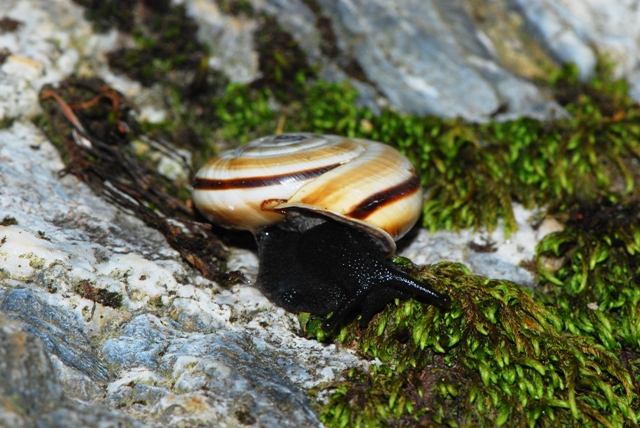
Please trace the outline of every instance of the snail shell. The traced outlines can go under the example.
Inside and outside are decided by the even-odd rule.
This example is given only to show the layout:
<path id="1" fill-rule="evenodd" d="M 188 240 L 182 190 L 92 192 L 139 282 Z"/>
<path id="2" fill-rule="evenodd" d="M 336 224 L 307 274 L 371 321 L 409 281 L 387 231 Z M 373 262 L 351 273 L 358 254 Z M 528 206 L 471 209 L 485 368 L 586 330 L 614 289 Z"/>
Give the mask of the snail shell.
<path id="1" fill-rule="evenodd" d="M 415 296 L 444 308 L 449 306 L 449 298 L 398 269 L 387 257 L 395 248 L 395 240 L 403 236 L 416 222 L 421 212 L 422 196 L 419 180 L 411 163 L 396 150 L 383 144 L 366 140 L 301 133 L 280 135 L 260 138 L 234 151 L 225 152 L 202 167 L 194 181 L 193 199 L 198 209 L 212 221 L 227 227 L 251 230 L 255 236 L 260 264 L 256 285 L 272 302 L 291 312 L 305 312 L 328 317 L 321 326 L 328 333 L 349 314 L 360 313 L 362 327 L 391 301 Z"/>
<path id="2" fill-rule="evenodd" d="M 288 216 L 310 211 L 362 229 L 375 238 L 380 248 L 389 254 L 395 250 L 395 241 L 403 236 L 416 222 L 421 212 L 422 196 L 419 179 L 410 161 L 396 150 L 384 144 L 368 140 L 304 133 L 269 136 L 257 139 L 240 148 L 223 153 L 205 164 L 198 172 L 194 181 L 193 200 L 200 211 L 211 221 L 229 228 L 247 229 L 255 233 L 283 220 Z"/>

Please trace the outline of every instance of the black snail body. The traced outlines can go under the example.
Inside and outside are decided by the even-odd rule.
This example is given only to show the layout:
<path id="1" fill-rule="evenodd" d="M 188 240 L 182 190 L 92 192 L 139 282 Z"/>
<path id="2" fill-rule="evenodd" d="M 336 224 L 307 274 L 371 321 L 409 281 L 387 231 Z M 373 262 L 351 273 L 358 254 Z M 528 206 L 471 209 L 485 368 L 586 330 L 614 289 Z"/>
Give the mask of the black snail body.
<path id="1" fill-rule="evenodd" d="M 361 313 L 361 324 L 366 325 L 373 316 L 395 298 L 405 299 L 413 294 L 419 294 L 436 304 L 447 305 L 446 297 L 434 292 L 397 269 L 376 246 L 366 234 L 335 221 L 327 221 L 303 233 L 285 230 L 275 225 L 257 236 L 261 264 L 258 276 L 258 285 L 264 294 L 274 303 L 292 312 L 308 312 L 321 316 L 332 315 L 323 325 L 323 330 L 331 331 L 336 324 L 350 313 Z"/>
<path id="2" fill-rule="evenodd" d="M 438 293 L 396 268 L 387 257 L 395 250 L 395 240 L 404 235 L 415 223 L 420 214 L 422 199 L 419 181 L 409 161 L 397 151 L 383 144 L 370 141 L 312 134 L 284 134 L 258 139 L 237 150 L 222 154 L 205 165 L 198 173 L 194 182 L 194 201 L 199 210 L 212 221 L 227 227 L 251 230 L 256 238 L 260 263 L 257 286 L 273 302 L 291 312 L 307 312 L 320 316 L 332 315 L 323 323 L 323 330 L 329 331 L 348 314 L 361 314 L 361 324 L 366 325 L 372 317 L 393 299 L 415 296 L 442 307 L 450 305 L 448 297 Z"/>

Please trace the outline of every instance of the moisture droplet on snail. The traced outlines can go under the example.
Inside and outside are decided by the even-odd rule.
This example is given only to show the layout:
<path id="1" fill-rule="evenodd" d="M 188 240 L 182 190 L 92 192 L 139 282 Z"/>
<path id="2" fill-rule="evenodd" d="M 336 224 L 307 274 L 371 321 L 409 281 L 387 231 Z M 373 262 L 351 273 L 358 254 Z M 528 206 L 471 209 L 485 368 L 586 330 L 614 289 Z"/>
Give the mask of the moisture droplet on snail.
<path id="1" fill-rule="evenodd" d="M 441 307 L 449 307 L 449 297 L 439 293 L 396 268 L 388 258 L 396 249 L 395 241 L 399 239 L 416 223 L 422 209 L 422 193 L 419 180 L 409 160 L 393 148 L 379 142 L 328 135 L 297 133 L 263 137 L 236 149 L 221 154 L 204 165 L 197 173 L 193 185 L 193 201 L 200 212 L 211 221 L 224 227 L 250 230 L 256 238 L 260 263 L 257 286 L 272 302 L 291 312 L 307 312 L 319 316 L 331 315 L 322 325 L 323 330 L 329 332 L 347 315 L 361 313 L 361 325 L 366 326 L 372 317 L 395 298 L 405 299 L 414 296 Z"/>

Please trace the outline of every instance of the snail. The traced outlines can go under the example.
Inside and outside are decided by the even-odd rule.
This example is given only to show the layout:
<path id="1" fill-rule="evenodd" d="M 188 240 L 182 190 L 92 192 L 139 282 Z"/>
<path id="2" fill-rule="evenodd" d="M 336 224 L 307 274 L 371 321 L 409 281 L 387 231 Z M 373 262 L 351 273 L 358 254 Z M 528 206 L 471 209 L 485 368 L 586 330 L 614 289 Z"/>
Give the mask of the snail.
<path id="1" fill-rule="evenodd" d="M 372 317 L 395 298 L 406 299 L 413 295 L 444 308 L 448 307 L 450 299 L 399 270 L 387 257 L 396 250 L 395 241 L 403 236 L 416 222 L 422 209 L 422 193 L 419 179 L 409 160 L 390 146 L 369 140 L 303 133 L 262 137 L 234 150 L 225 152 L 206 163 L 197 173 L 193 183 L 193 201 L 199 211 L 212 222 L 228 228 L 250 230 L 255 236 L 260 264 L 256 285 L 272 302 L 290 312 L 306 312 L 326 318 L 321 327 L 327 333 L 349 314 L 361 313 L 361 326 L 366 326 Z"/>

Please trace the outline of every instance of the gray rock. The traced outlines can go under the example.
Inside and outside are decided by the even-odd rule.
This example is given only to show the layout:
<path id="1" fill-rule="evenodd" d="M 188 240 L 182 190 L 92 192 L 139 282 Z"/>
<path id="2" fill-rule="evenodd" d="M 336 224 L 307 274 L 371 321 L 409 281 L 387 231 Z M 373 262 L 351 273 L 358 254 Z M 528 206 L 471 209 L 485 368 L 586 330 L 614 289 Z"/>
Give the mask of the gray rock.
<path id="1" fill-rule="evenodd" d="M 512 281 L 529 288 L 533 288 L 535 284 L 534 277 L 531 272 L 521 266 L 534 259 L 536 244 L 548 234 L 561 229 L 561 225 L 553 220 L 545 220 L 535 229 L 531 223 L 536 213 L 528 210 L 523 209 L 521 205 L 513 203 L 514 216 L 518 229 L 511 237 L 507 238 L 501 225 L 491 233 L 484 231 L 462 230 L 458 233 L 440 231 L 433 233 L 421 229 L 409 244 L 400 248 L 399 255 L 406 257 L 418 264 L 434 264 L 444 260 L 463 263 L 475 274 L 495 279 L 504 279 Z M 473 248 L 484 248 L 483 252 Z"/>
<path id="2" fill-rule="evenodd" d="M 119 336 L 106 341 L 103 348 L 103 355 L 110 365 L 120 370 L 145 369 L 173 373 L 173 386 L 162 388 L 156 379 L 155 385 L 138 383 L 133 387 L 123 385 L 119 390 L 119 395 L 111 395 L 110 405 L 117 405 L 117 401 L 141 401 L 152 407 L 151 418 L 157 422 L 166 416 L 165 402 L 172 400 L 179 402 L 186 397 L 199 400 L 206 411 L 185 416 L 183 422 L 194 424 L 224 420 L 225 414 L 230 414 L 241 420 L 252 421 L 260 426 L 286 426 L 297 427 L 318 425 L 317 417 L 308 398 L 294 383 L 287 379 L 291 374 L 307 371 L 296 363 L 293 355 L 285 350 L 279 351 L 269 344 L 241 331 L 219 331 L 209 334 L 192 334 L 186 335 L 174 326 L 162 325 L 161 319 L 148 315 L 140 315 L 121 328 Z M 210 414 L 220 413 L 214 420 Z"/>
<path id="3" fill-rule="evenodd" d="M 507 69 L 490 39 L 476 24 L 467 10 L 473 10 L 472 6 L 463 1 L 417 0 L 388 1 L 384 0 L 317 0 L 322 10 L 321 15 L 328 17 L 341 57 L 357 62 L 366 76 L 366 81 L 350 78 L 364 95 L 363 100 L 368 107 L 378 108 L 373 104 L 375 92 L 387 98 L 382 104 L 388 103 L 399 110 L 415 114 L 431 114 L 448 117 L 461 117 L 474 121 L 485 121 L 497 114 L 498 119 L 508 119 L 524 115 L 542 119 L 565 114 L 564 110 L 554 102 L 546 98 L 521 72 Z M 339 58 L 327 58 L 321 51 L 322 33 L 319 18 L 301 0 L 253 0 L 255 7 L 276 17 L 283 28 L 290 32 L 304 50 L 311 62 L 321 66 L 322 76 L 331 80 L 343 80 L 347 75 Z"/>
<path id="4" fill-rule="evenodd" d="M 637 6 L 627 2 L 605 2 L 598 0 L 562 0 L 558 1 L 536 0 L 513 0 L 526 19 L 533 34 L 540 38 L 545 47 L 564 63 L 573 62 L 579 66 L 582 77 L 587 78 L 593 73 L 596 62 L 596 51 L 601 54 L 610 55 L 610 59 L 616 62 L 620 77 L 638 66 L 638 45 L 640 41 L 637 23 L 640 18 Z"/>
<path id="5" fill-rule="evenodd" d="M 468 0 L 317 0 L 304 2 L 300 0 L 249 0 L 255 9 L 276 17 L 280 25 L 293 36 L 311 63 L 319 66 L 323 78 L 334 81 L 349 79 L 360 92 L 362 102 L 373 110 L 388 104 L 404 112 L 452 117 L 458 116 L 475 121 L 485 121 L 493 117 L 505 120 L 525 115 L 540 119 L 564 116 L 565 112 L 533 84 L 531 78 L 545 78 L 544 63 L 577 63 L 583 80 L 593 76 L 598 54 L 606 56 L 617 64 L 614 76 L 630 79 L 634 99 L 640 99 L 637 75 L 640 71 L 640 12 L 632 3 L 617 1 L 605 2 L 598 0 L 489 0 L 472 2 Z M 222 40 L 221 30 L 232 18 L 220 15 L 213 0 L 187 0 L 193 16 L 208 16 L 199 20 L 203 26 L 202 39 L 212 45 L 215 52 L 230 52 L 228 40 L 236 40 L 234 51 L 238 53 L 229 66 L 242 62 L 248 64 L 244 72 L 227 73 L 232 80 L 249 79 L 257 74 L 255 57 L 246 53 L 251 43 L 248 36 L 255 28 L 247 18 L 237 19 L 228 39 Z M 366 79 L 350 74 L 346 68 L 354 61 L 361 67 Z M 332 54 L 321 48 L 328 43 L 327 31 L 336 39 Z M 213 8 L 217 13 L 206 13 Z"/>
<path id="6" fill-rule="evenodd" d="M 41 414 L 55 410 L 64 399 L 62 387 L 57 381 L 53 367 L 41 342 L 28 333 L 19 323 L 10 321 L 6 316 L 0 314 L 0 380 L 0 392 L 2 397 L 10 398 L 12 402 L 8 406 L 3 399 L 3 419 L 5 423 L 8 419 L 7 413 L 12 414 L 15 419 L 28 418 L 36 418 Z"/>
<path id="7" fill-rule="evenodd" d="M 515 0 L 529 23 L 533 34 L 538 36 L 555 57 L 562 63 L 575 63 L 579 68 L 583 79 L 589 78 L 593 73 L 596 63 L 596 54 L 589 46 L 587 41 L 577 33 L 577 29 L 569 23 L 571 17 L 567 10 L 559 3 L 541 1 Z"/>
<path id="8" fill-rule="evenodd" d="M 38 296 L 28 289 L 12 289 L 0 294 L 0 310 L 13 319 L 21 321 L 27 330 L 43 341 L 49 354 L 55 355 L 66 365 L 74 368 L 95 381 L 105 383 L 110 377 L 107 367 L 100 360 L 72 314 L 46 304 Z"/>
<path id="9" fill-rule="evenodd" d="M 48 357 L 48 352 L 40 339 L 32 335 L 29 330 L 19 323 L 0 313 L 0 398 L 0 427 L 68 427 L 75 426 L 109 428 L 143 427 L 143 425 L 120 412 L 111 410 L 99 405 L 86 406 L 70 400 L 65 396 L 53 365 Z"/>
<path id="10" fill-rule="evenodd" d="M 597 53 L 615 64 L 614 77 L 628 79 L 631 85 L 631 95 L 636 101 L 640 101 L 640 82 L 637 76 L 640 72 L 640 10 L 636 2 L 618 1 L 584 0 L 512 0 L 527 23 L 528 29 L 552 55 L 562 63 L 572 62 L 578 65 L 581 77 L 586 80 L 592 76 L 597 62 Z"/>

